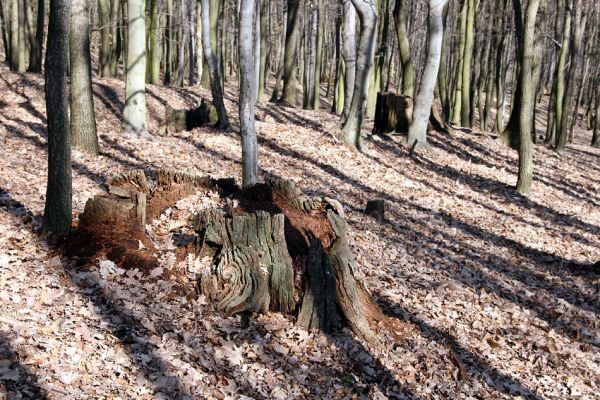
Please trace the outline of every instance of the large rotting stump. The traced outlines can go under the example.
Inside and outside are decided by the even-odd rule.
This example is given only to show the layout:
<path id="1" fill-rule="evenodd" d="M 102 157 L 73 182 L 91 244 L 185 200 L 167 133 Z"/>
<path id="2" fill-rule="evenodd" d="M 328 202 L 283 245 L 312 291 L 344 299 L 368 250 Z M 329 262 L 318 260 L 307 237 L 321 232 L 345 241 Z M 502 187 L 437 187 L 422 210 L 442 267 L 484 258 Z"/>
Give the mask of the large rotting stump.
<path id="1" fill-rule="evenodd" d="M 201 292 L 218 311 L 230 315 L 241 313 L 281 312 L 295 316 L 298 324 L 309 329 L 333 332 L 346 325 L 358 336 L 373 344 L 378 344 L 375 328 L 386 324 L 386 318 L 373 300 L 355 264 L 348 242 L 348 227 L 341 204 L 333 199 L 306 196 L 291 182 L 271 176 L 265 176 L 265 182 L 248 189 L 241 190 L 230 180 L 217 180 L 181 172 L 161 170 L 152 173 L 152 180 L 148 180 L 141 170 L 119 175 L 108 180 L 108 193 L 90 198 L 80 219 L 79 234 L 88 234 L 86 243 L 96 243 L 107 257 L 121 266 L 139 268 L 140 260 L 152 268 L 156 263 L 152 242 L 143 229 L 146 224 L 182 198 L 201 190 L 219 192 L 222 207 L 202 210 L 190 218 L 190 223 L 197 235 L 196 245 L 184 248 L 209 266 L 197 272 L 196 288 L 189 288 L 189 293 Z"/>
<path id="2" fill-rule="evenodd" d="M 266 175 L 265 182 L 235 195 L 240 201 L 240 206 L 227 213 L 219 209 L 205 210 L 194 217 L 194 228 L 198 234 L 197 257 L 213 257 L 213 266 L 200 274 L 199 285 L 200 291 L 216 304 L 216 308 L 228 314 L 244 311 L 263 312 L 267 310 L 296 313 L 298 324 L 306 328 L 333 332 L 346 323 L 357 336 L 376 344 L 377 339 L 372 327 L 383 319 L 383 315 L 372 299 L 363 279 L 359 275 L 348 244 L 348 229 L 340 203 L 331 199 L 306 196 L 291 182 Z"/>

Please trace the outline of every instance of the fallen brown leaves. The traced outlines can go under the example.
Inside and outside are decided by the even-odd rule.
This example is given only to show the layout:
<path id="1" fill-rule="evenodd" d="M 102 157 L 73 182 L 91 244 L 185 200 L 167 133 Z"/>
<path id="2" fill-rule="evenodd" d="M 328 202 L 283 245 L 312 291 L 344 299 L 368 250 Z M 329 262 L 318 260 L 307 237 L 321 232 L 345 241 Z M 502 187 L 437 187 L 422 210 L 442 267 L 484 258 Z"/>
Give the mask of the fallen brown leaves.
<path id="1" fill-rule="evenodd" d="M 100 259 L 83 269 L 47 248 L 37 237 L 44 205 L 46 165 L 43 83 L 39 76 L 13 74 L 1 65 L 0 164 L 0 389 L 11 398 L 32 398 L 42 390 L 50 398 L 170 398 L 441 398 L 598 398 L 600 379 L 599 277 L 584 266 L 600 259 L 600 196 L 599 151 L 586 146 L 588 135 L 579 131 L 579 140 L 562 159 L 536 146 L 536 174 L 532 198 L 523 198 L 514 193 L 516 155 L 484 136 L 432 134 L 430 151 L 409 157 L 396 138 L 368 138 L 364 155 L 351 152 L 335 140 L 336 118 L 324 112 L 303 111 L 266 104 L 258 106 L 264 121 L 258 122 L 261 169 L 293 180 L 310 193 L 340 199 L 353 232 L 352 249 L 374 296 L 389 316 L 409 324 L 403 340 L 385 336 L 383 351 L 368 348 L 345 331 L 335 336 L 306 332 L 282 315 L 224 318 L 213 313 L 202 297 L 180 291 L 204 266 L 201 260 L 178 260 L 174 255 L 177 240 L 185 240 L 186 216 L 216 201 L 208 195 L 186 198 L 147 226 L 160 264 L 150 271 L 126 270 L 109 259 Z M 103 190 L 102 184 L 111 174 L 134 168 L 175 168 L 240 179 L 240 152 L 238 135 L 202 129 L 157 138 L 154 142 L 125 139 L 119 133 L 121 81 L 102 79 L 94 87 L 102 153 L 96 160 L 74 150 L 74 213 L 80 213 L 87 198 Z M 181 107 L 209 94 L 201 89 L 179 90 L 149 86 L 149 129 L 157 133 L 165 104 Z M 368 199 L 384 198 L 388 207 L 387 221 L 381 226 L 361 212 Z M 235 110 L 233 88 L 228 88 L 228 110 Z"/>

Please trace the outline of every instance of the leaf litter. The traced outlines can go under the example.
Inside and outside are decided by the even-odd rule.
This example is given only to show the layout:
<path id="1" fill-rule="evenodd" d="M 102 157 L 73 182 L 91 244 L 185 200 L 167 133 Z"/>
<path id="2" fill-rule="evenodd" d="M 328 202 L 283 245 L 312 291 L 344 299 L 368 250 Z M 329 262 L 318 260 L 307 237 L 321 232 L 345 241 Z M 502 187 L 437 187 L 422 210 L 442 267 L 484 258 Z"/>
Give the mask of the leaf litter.
<path id="1" fill-rule="evenodd" d="M 0 91 L 5 95 L 0 121 L 0 230 L 0 393 L 9 399 L 36 398 L 43 392 L 49 399 L 157 399 L 428 398 L 509 398 L 586 399 L 599 398 L 600 375 L 599 274 L 589 266 L 600 259 L 600 205 L 599 150 L 587 147 L 589 133 L 580 130 L 564 159 L 536 146 L 534 193 L 530 198 L 518 197 L 510 187 L 516 179 L 516 155 L 485 136 L 431 134 L 429 151 L 410 158 L 397 137 L 367 137 L 364 154 L 352 153 L 335 138 L 337 120 L 331 114 L 259 104 L 259 154 L 262 170 L 293 180 L 308 193 L 340 199 L 352 231 L 350 246 L 376 300 L 388 314 L 404 322 L 403 339 L 384 337 L 384 349 L 372 349 L 345 330 L 332 336 L 297 328 L 292 318 L 274 313 L 226 318 L 213 312 L 208 301 L 193 290 L 196 275 L 210 266 L 209 260 L 176 257 L 176 249 L 193 235 L 188 219 L 193 212 L 219 204 L 218 196 L 200 193 L 182 200 L 146 226 L 160 264 L 149 271 L 127 270 L 105 258 L 82 267 L 50 250 L 38 237 L 44 204 L 46 169 L 46 139 L 42 79 L 37 75 L 12 73 L 2 65 Z M 133 168 L 169 167 L 240 180 L 241 154 L 237 134 L 206 128 L 160 136 L 152 143 L 120 136 L 120 115 L 105 104 L 117 105 L 123 98 L 103 98 L 94 90 L 102 154 L 95 159 L 73 150 L 73 203 L 75 220 L 89 197 L 102 192 L 105 178 Z M 149 127 L 156 133 L 165 108 L 157 99 L 182 108 L 210 93 L 200 88 L 180 90 L 149 86 Z M 368 199 L 386 200 L 386 220 L 382 225 L 362 213 Z M 123 82 L 100 78 L 95 85 L 104 85 L 122 97 Z M 227 109 L 235 110 L 235 89 L 227 86 Z"/>

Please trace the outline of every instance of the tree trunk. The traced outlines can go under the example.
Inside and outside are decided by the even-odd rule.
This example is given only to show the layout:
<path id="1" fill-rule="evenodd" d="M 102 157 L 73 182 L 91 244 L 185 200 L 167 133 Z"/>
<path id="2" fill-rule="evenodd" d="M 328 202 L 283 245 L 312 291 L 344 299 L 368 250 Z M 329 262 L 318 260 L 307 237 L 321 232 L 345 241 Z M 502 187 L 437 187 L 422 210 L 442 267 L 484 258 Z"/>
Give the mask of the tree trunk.
<path id="1" fill-rule="evenodd" d="M 373 0 L 352 0 L 352 3 L 356 9 L 360 20 L 361 31 L 357 61 L 357 78 L 355 84 L 351 103 L 348 116 L 342 128 L 341 140 L 350 146 L 360 150 L 362 149 L 362 141 L 360 133 L 364 115 L 367 94 L 369 75 L 372 64 L 372 56 L 375 39 L 377 17 L 375 11 Z"/>
<path id="2" fill-rule="evenodd" d="M 430 117 L 435 87 L 439 70 L 441 51 L 443 39 L 443 10 L 447 0 L 429 0 L 429 17 L 428 21 L 429 37 L 428 53 L 425 68 L 417 97 L 415 103 L 413 117 L 413 121 L 409 129 L 407 143 L 410 148 L 418 148 L 427 145 L 427 130 L 428 122 Z"/>
<path id="3" fill-rule="evenodd" d="M 397 38 L 398 42 L 400 59 L 402 67 L 402 89 L 401 93 L 405 96 L 414 97 L 414 80 L 415 72 L 411 54 L 406 25 L 406 15 L 405 4 L 406 0 L 396 0 L 395 6 L 393 11 Z"/>
<path id="4" fill-rule="evenodd" d="M 373 135 L 392 132 L 403 133 L 408 133 L 413 113 L 413 99 L 406 96 L 399 96 L 393 93 L 378 92 L 377 96 L 377 100 L 374 124 Z"/>
<path id="5" fill-rule="evenodd" d="M 99 150 L 92 92 L 90 43 L 89 5 L 87 0 L 72 0 L 70 35 L 70 68 L 71 76 L 70 107 L 71 117 L 70 124 L 72 145 L 97 156 Z"/>
<path id="6" fill-rule="evenodd" d="M 253 0 L 241 0 L 240 13 L 239 36 L 240 86 L 240 92 L 239 113 L 242 142 L 242 164 L 243 168 L 242 173 L 244 187 L 255 185 L 257 181 L 258 171 L 257 140 L 255 126 L 255 118 L 254 105 L 256 100 L 255 95 L 255 88 L 257 83 L 254 69 L 253 44 L 253 13 L 255 5 Z M 257 19 L 256 24 L 260 25 L 260 20 Z"/>
<path id="7" fill-rule="evenodd" d="M 146 77 L 147 83 L 154 84 L 159 84 L 160 80 L 160 40 L 159 40 L 161 29 L 160 31 L 159 12 L 159 0 L 150 0 L 150 23 L 148 35 L 149 35 L 148 52 L 148 59 L 147 63 L 148 69 Z"/>
<path id="8" fill-rule="evenodd" d="M 320 106 L 321 78 L 321 70 L 323 62 L 323 46 L 325 31 L 325 11 L 324 0 L 317 0 L 317 9 L 316 11 L 318 20 L 316 34 L 315 63 L 315 67 L 313 79 L 313 83 L 311 108 L 314 110 L 319 110 Z"/>
<path id="9" fill-rule="evenodd" d="M 531 192 L 533 173 L 533 153 L 531 133 L 533 121 L 533 110 L 535 106 L 535 86 L 533 80 L 533 65 L 536 21 L 539 5 L 541 0 L 529 0 L 527 7 L 524 21 L 522 27 L 517 27 L 517 29 L 524 29 L 519 38 L 521 42 L 520 48 L 521 64 L 519 75 L 519 80 L 521 81 L 522 97 L 520 104 L 519 149 L 519 166 L 517 186 L 517 192 L 527 195 Z M 517 16 L 522 13 L 521 4 L 521 0 L 513 0 L 514 11 Z"/>
<path id="10" fill-rule="evenodd" d="M 571 53 L 571 62 L 569 68 L 567 77 L 563 102 L 561 106 L 561 124 L 557 125 L 558 131 L 558 142 L 556 148 L 558 154 L 564 153 L 569 133 L 570 118 L 576 118 L 575 99 L 576 75 L 581 63 L 580 51 L 587 20 L 587 12 L 584 12 L 584 4 L 579 0 L 574 8 L 574 25 L 573 30 L 574 34 L 571 40 L 570 46 L 572 50 Z"/>
<path id="11" fill-rule="evenodd" d="M 28 4 L 30 5 L 26 5 L 25 9 L 27 13 L 27 22 L 29 42 L 29 61 L 28 72 L 37 73 L 41 72 L 41 54 L 38 48 L 37 33 L 37 25 L 34 21 L 33 8 L 33 4 Z"/>
<path id="12" fill-rule="evenodd" d="M 111 52 L 110 33 L 110 11 L 109 0 L 98 0 L 98 4 L 100 21 L 101 42 L 99 60 L 100 76 L 105 77 L 112 77 L 110 67 Z"/>
<path id="13" fill-rule="evenodd" d="M 120 0 L 112 0 L 110 19 L 111 52 L 110 61 L 110 66 L 111 76 L 117 77 L 118 73 L 118 65 L 119 61 L 122 51 L 122 45 L 118 31 L 118 19 L 120 4 Z M 144 19 L 145 17 L 145 0 L 143 0 L 144 4 L 143 6 L 144 10 Z"/>
<path id="14" fill-rule="evenodd" d="M 353 95 L 356 76 L 356 63 L 357 59 L 356 48 L 356 10 L 351 0 L 343 0 L 343 13 L 344 19 L 342 31 L 342 58 L 344 67 L 344 87 L 343 85 L 344 96 L 343 109 L 340 120 L 343 124 L 347 120 Z"/>
<path id="15" fill-rule="evenodd" d="M 219 72 L 219 68 L 217 60 L 213 52 L 211 42 L 211 25 L 210 16 L 213 12 L 210 11 L 209 0 L 202 0 L 202 36 L 204 56 L 207 65 L 210 78 L 210 85 L 212 93 L 212 101 L 216 108 L 219 116 L 219 121 L 217 124 L 217 129 L 227 129 L 229 126 L 229 122 L 226 110 L 224 105 L 223 92 L 221 85 L 221 80 Z"/>
<path id="16" fill-rule="evenodd" d="M 128 16 L 128 41 L 126 77 L 125 103 L 123 113 L 123 129 L 125 134 L 134 135 L 139 137 L 150 138 L 151 136 L 148 132 L 146 126 L 146 111 L 145 88 L 146 62 L 146 36 L 145 17 L 144 0 L 127 0 Z"/>
<path id="17" fill-rule="evenodd" d="M 48 130 L 48 180 L 42 230 L 42 236 L 53 242 L 60 236 L 68 234 L 71 225 L 72 193 L 70 134 L 69 135 L 68 84 L 67 78 L 69 45 L 69 26 L 70 0 L 51 0 L 48 30 L 48 45 L 45 64 L 45 80 L 46 110 Z"/>
<path id="18" fill-rule="evenodd" d="M 473 0 L 466 0 L 467 4 L 466 22 L 465 39 L 465 43 L 463 55 L 462 79 L 461 102 L 461 125 L 467 127 L 471 127 L 471 117 L 470 113 L 471 107 L 471 68 L 473 48 L 474 24 L 475 5 Z"/>
<path id="19" fill-rule="evenodd" d="M 196 66 L 197 62 L 196 37 L 196 4 L 197 0 L 188 0 L 188 12 L 189 34 L 189 47 L 188 51 L 189 57 L 189 69 L 188 82 L 189 86 L 194 86 L 196 83 Z"/>
<path id="20" fill-rule="evenodd" d="M 566 0 L 565 4 L 562 40 L 556 68 L 554 80 L 553 95 L 554 101 L 551 110 L 549 106 L 548 125 L 554 127 L 547 134 L 545 144 L 551 147 L 556 146 L 559 131 L 562 124 L 565 83 L 565 73 L 569 52 L 569 46 L 571 39 L 571 34 L 572 12 L 573 0 Z M 550 111 L 554 111 L 554 118 L 551 118 Z"/>
<path id="21" fill-rule="evenodd" d="M 296 74 L 296 55 L 299 37 L 298 22 L 299 0 L 287 0 L 288 9 L 287 10 L 287 23 L 284 58 L 283 83 L 284 82 L 281 101 L 292 106 L 296 106 L 297 100 L 297 88 L 298 82 Z"/>
<path id="22" fill-rule="evenodd" d="M 269 11 L 269 6 L 270 2 L 267 0 L 261 0 L 260 19 L 259 17 L 260 27 L 260 47 L 259 74 L 258 88 L 257 101 L 260 102 L 266 88 L 268 77 L 267 57 L 268 53 L 269 29 L 269 22 L 270 18 Z"/>
<path id="23" fill-rule="evenodd" d="M 10 66 L 11 62 L 10 61 L 10 50 L 9 33 L 7 27 L 10 27 L 10 21 L 6 19 L 6 16 L 4 10 L 4 3 L 0 0 L 0 23 L 2 31 L 2 36 L 4 51 L 5 59 L 5 63 Z"/>

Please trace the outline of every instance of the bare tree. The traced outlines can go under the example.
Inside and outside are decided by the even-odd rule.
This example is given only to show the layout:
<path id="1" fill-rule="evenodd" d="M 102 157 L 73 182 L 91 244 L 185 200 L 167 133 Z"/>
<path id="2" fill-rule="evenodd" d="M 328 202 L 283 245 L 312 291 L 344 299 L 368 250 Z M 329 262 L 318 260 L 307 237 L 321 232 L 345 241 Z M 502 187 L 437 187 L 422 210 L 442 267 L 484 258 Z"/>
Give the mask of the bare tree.
<path id="1" fill-rule="evenodd" d="M 223 93 L 220 76 L 218 62 L 213 52 L 211 43 L 210 10 L 209 0 L 202 0 L 202 37 L 204 56 L 206 63 L 207 63 L 213 102 L 217 110 L 218 116 L 217 128 L 222 129 L 227 129 L 229 126 L 229 122 L 223 99 Z"/>
<path id="2" fill-rule="evenodd" d="M 361 30 L 357 62 L 357 78 L 355 82 L 352 99 L 348 115 L 342 127 L 341 140 L 347 144 L 359 150 L 363 147 L 360 132 L 362 125 L 367 97 L 369 74 L 372 64 L 372 55 L 375 39 L 377 16 L 376 16 L 374 0 L 351 0 L 359 16 Z"/>
<path id="3" fill-rule="evenodd" d="M 150 138 L 151 136 L 148 132 L 146 126 L 146 110 L 145 87 L 146 63 L 146 34 L 144 0 L 127 0 L 128 16 L 128 42 L 127 71 L 125 98 L 125 103 L 123 113 L 123 129 L 125 134 L 134 135 L 139 137 Z"/>
<path id="4" fill-rule="evenodd" d="M 72 142 L 73 146 L 78 147 L 96 156 L 99 151 L 92 91 L 91 68 L 89 12 L 89 2 L 85 0 L 72 0 L 70 35 L 70 60 L 71 82 L 70 101 L 71 119 L 70 123 Z"/>
<path id="5" fill-rule="evenodd" d="M 55 241 L 59 236 L 69 234 L 72 218 L 72 188 L 69 122 L 68 83 L 67 77 L 69 46 L 69 24 L 70 0 L 51 0 L 48 29 L 48 39 L 45 66 L 45 81 L 46 107 L 48 131 L 48 179 L 42 233 L 49 241 Z"/>
<path id="6" fill-rule="evenodd" d="M 420 147 L 425 146 L 427 141 L 426 137 L 428 124 L 434 95 L 434 91 L 437 80 L 439 69 L 443 38 L 443 9 L 448 0 L 429 0 L 429 20 L 428 24 L 429 32 L 429 43 L 426 63 L 419 91 L 415 101 L 415 106 L 413 116 L 413 121 L 409 128 L 408 143 L 409 147 Z"/>
<path id="7" fill-rule="evenodd" d="M 257 140 L 255 126 L 254 104 L 256 100 L 256 87 L 257 83 L 255 71 L 255 64 L 253 54 L 253 23 L 254 0 L 241 0 L 240 10 L 239 45 L 240 73 L 240 92 L 239 113 L 242 143 L 243 185 L 245 187 L 256 184 L 258 172 L 257 149 Z M 259 20 L 256 24 L 260 24 Z"/>

